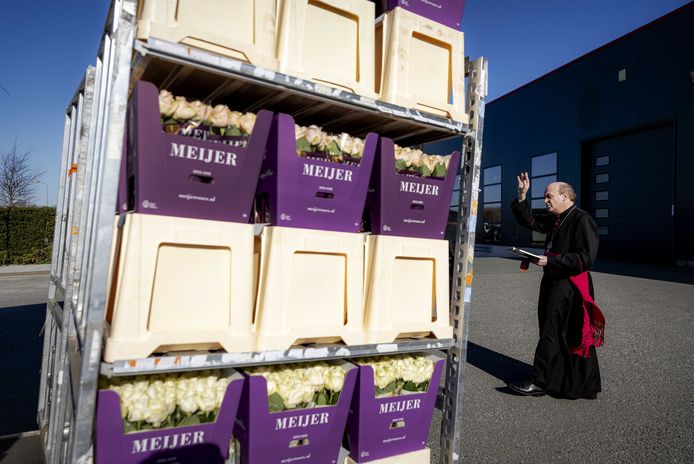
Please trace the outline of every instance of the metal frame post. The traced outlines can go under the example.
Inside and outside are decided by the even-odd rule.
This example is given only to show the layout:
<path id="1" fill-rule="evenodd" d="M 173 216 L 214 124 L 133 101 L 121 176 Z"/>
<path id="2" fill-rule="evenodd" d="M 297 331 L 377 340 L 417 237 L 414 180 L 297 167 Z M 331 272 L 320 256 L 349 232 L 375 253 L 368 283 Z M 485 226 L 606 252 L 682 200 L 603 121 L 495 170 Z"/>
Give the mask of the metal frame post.
<path id="1" fill-rule="evenodd" d="M 484 100 L 487 94 L 487 61 L 483 57 L 473 61 L 466 60 L 466 73 L 468 80 L 466 107 L 470 120 L 472 131 L 464 139 L 459 208 L 454 259 L 454 274 L 451 299 L 451 320 L 454 330 L 454 345 L 448 352 L 444 392 L 440 463 L 445 464 L 461 463 L 463 409 L 464 375 L 467 351 L 469 316 L 472 291 L 475 232 L 476 228 L 485 104 Z"/>

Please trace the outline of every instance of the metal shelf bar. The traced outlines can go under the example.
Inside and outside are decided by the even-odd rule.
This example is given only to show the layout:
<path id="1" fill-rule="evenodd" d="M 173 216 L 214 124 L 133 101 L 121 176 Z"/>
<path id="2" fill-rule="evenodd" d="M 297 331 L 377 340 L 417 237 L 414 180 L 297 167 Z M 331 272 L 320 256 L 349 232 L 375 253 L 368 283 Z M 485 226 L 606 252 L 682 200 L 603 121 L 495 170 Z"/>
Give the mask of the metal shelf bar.
<path id="1" fill-rule="evenodd" d="M 217 369 L 222 368 L 285 363 L 344 358 L 351 358 L 375 355 L 437 350 L 446 350 L 453 346 L 453 339 L 410 339 L 384 344 L 374 344 L 350 346 L 340 345 L 318 345 L 307 347 L 295 347 L 284 351 L 280 350 L 274 351 L 238 353 L 200 353 L 152 357 L 133 360 L 127 360 L 101 364 L 101 374 L 107 376 L 123 376 L 206 369 Z"/>
<path id="2" fill-rule="evenodd" d="M 469 133 L 469 127 L 465 122 L 455 121 L 432 114 L 355 94 L 314 82 L 258 67 L 191 47 L 150 37 L 147 42 L 136 41 L 134 48 L 137 53 L 133 64 L 134 72 L 131 84 L 138 79 L 147 79 L 150 68 L 157 67 L 157 58 L 176 67 L 161 71 L 167 76 L 156 84 L 163 88 L 185 79 L 193 68 L 252 84 L 275 93 L 288 94 L 315 102 L 328 104 L 331 108 L 340 107 L 359 112 L 362 117 L 376 117 L 382 120 L 375 125 L 380 126 L 388 122 L 401 126 L 403 134 L 399 138 L 411 144 L 421 143 Z M 426 129 L 425 135 L 419 135 L 419 139 L 409 140 L 409 133 L 419 129 Z M 265 93 L 258 98 L 272 100 L 273 93 Z M 210 89 L 209 95 L 217 95 L 223 91 L 219 89 Z M 310 111 L 315 112 L 317 108 L 311 107 Z M 248 108 L 256 108 L 250 104 Z"/>

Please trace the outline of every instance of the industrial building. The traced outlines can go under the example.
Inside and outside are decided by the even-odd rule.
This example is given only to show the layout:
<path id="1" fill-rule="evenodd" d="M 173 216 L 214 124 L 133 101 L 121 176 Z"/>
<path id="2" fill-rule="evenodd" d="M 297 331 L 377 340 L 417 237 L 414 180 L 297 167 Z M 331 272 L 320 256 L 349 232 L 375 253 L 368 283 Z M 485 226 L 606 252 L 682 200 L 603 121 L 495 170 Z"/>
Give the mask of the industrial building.
<path id="1" fill-rule="evenodd" d="M 518 227 L 509 206 L 516 195 L 516 175 L 523 170 L 531 174 L 531 207 L 544 211 L 543 195 L 546 184 L 558 180 L 568 182 L 575 186 L 579 206 L 590 213 L 597 223 L 600 237 L 599 258 L 694 265 L 694 42 L 691 31 L 694 27 L 694 2 L 680 8 L 488 103 L 486 111 L 477 235 L 477 243 L 510 246 L 543 246 L 544 236 Z"/>

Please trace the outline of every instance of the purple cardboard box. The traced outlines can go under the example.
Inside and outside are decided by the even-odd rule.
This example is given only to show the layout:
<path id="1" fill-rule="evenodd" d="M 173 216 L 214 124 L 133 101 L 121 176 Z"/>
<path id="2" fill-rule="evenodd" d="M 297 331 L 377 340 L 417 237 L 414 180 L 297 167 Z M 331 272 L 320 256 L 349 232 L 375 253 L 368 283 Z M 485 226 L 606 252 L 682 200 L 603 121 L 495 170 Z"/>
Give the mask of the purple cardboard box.
<path id="1" fill-rule="evenodd" d="M 370 366 L 360 366 L 356 389 L 351 403 L 347 427 L 351 458 L 358 463 L 362 463 L 410 452 L 425 448 L 445 359 L 437 357 L 434 371 L 427 392 L 380 398 L 375 398 L 374 373 Z"/>
<path id="2" fill-rule="evenodd" d="M 215 422 L 130 433 L 124 434 L 118 394 L 111 390 L 98 390 L 97 397 L 95 447 L 96 464 L 167 463 L 195 464 L 202 463 L 222 463 L 228 458 L 232 431 L 244 382 L 243 377 L 235 372 L 232 376 Z"/>
<path id="3" fill-rule="evenodd" d="M 235 438 L 240 441 L 241 464 L 279 464 L 290 463 L 313 464 L 337 464 L 349 408 L 357 376 L 357 366 L 344 362 L 343 366 L 348 370 L 345 377 L 344 385 L 336 405 L 276 412 L 269 412 L 266 379 L 259 375 L 247 376 L 243 391 L 234 433 Z"/>
<path id="4" fill-rule="evenodd" d="M 268 222 L 272 225 L 343 232 L 359 232 L 378 139 L 377 134 L 369 133 L 365 139 L 363 155 L 358 165 L 335 163 L 330 161 L 297 156 L 294 119 L 286 114 L 278 114 L 274 119 L 265 160 L 262 166 L 256 194 L 256 222 Z"/>
<path id="5" fill-rule="evenodd" d="M 367 201 L 371 222 L 371 232 L 374 234 L 436 239 L 443 239 L 448 218 L 448 212 L 460 161 L 460 153 L 456 151 L 452 153 L 446 178 L 427 178 L 398 173 L 395 168 L 394 144 L 391 139 L 380 137 L 377 160 L 373 172 Z"/>
<path id="6" fill-rule="evenodd" d="M 150 83 L 138 80 L 129 105 L 128 152 L 128 182 L 132 187 L 134 196 L 133 209 L 140 213 L 246 223 L 250 222 L 253 198 L 272 120 L 272 113 L 264 110 L 258 113 L 253 132 L 249 138 L 238 146 L 180 135 L 169 134 L 163 131 L 160 118 L 157 87 Z"/>
<path id="7" fill-rule="evenodd" d="M 416 14 L 427 18 L 457 30 L 460 30 L 461 23 L 463 16 L 465 0 L 381 0 L 382 12 L 390 11 L 396 7 L 401 7 Z"/>

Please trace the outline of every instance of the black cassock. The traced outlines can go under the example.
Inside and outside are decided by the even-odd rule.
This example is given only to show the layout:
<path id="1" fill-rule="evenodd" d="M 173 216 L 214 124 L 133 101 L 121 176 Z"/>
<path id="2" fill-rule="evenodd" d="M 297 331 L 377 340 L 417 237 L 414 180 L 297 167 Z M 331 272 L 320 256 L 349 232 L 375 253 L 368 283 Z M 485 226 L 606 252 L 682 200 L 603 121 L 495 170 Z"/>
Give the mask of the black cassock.
<path id="1" fill-rule="evenodd" d="M 595 347 L 590 346 L 590 357 L 586 358 L 570 353 L 569 348 L 580 345 L 583 320 L 582 296 L 571 284 L 568 277 L 588 270 L 596 258 L 599 244 L 596 224 L 588 213 L 574 206 L 558 217 L 550 214 L 532 214 L 527 201 L 520 202 L 516 199 L 512 204 L 512 210 L 520 225 L 547 235 L 544 248 L 549 251 L 548 261 L 543 270 L 538 306 L 538 316 L 540 336 L 534 357 L 532 382 L 544 389 L 549 393 L 569 398 L 591 397 L 601 391 L 600 372 Z M 590 292 L 593 296 L 593 285 L 589 273 Z"/>

